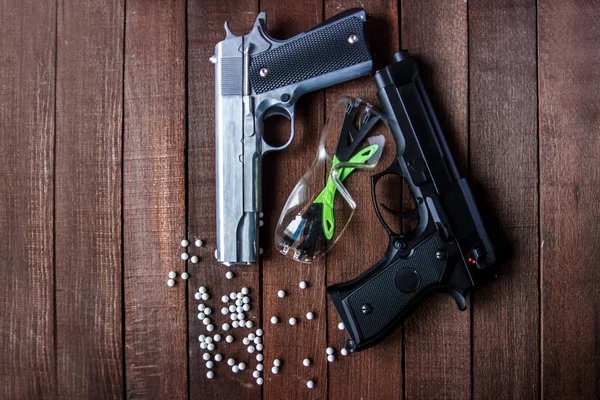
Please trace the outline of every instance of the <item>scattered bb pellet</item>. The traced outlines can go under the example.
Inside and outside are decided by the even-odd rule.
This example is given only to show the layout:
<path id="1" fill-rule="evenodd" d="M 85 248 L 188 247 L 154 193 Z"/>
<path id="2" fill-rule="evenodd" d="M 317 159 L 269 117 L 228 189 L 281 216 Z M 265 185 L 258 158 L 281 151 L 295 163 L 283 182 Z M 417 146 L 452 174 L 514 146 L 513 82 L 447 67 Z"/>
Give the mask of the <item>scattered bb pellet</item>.
<path id="1" fill-rule="evenodd" d="M 256 359 L 257 361 L 262 362 L 264 358 L 263 354 L 260 353 L 256 355 Z"/>
<path id="2" fill-rule="evenodd" d="M 279 298 L 284 298 L 286 296 L 286 292 L 283 290 L 279 290 L 277 294 Z"/>
<path id="3" fill-rule="evenodd" d="M 313 320 L 315 316 L 316 315 L 312 312 L 309 312 L 306 314 L 306 318 L 309 320 Z"/>
<path id="4" fill-rule="evenodd" d="M 235 328 L 239 328 L 240 326 L 239 321 L 236 320 L 232 322 L 232 327 Z"/>
<path id="5" fill-rule="evenodd" d="M 200 348 L 203 350 L 207 349 L 207 343 L 205 342 L 201 342 L 200 344 Z"/>
<path id="6" fill-rule="evenodd" d="M 306 289 L 308 286 L 307 282 L 303 281 L 302 280 L 299 284 L 300 289 Z"/>
<path id="7" fill-rule="evenodd" d="M 276 358 L 273 362 L 273 365 L 277 367 L 280 367 L 281 365 L 281 360 L 277 359 Z"/>
<path id="8" fill-rule="evenodd" d="M 245 370 L 246 366 L 244 362 L 240 362 L 238 365 L 239 370 Z"/>
<path id="9" fill-rule="evenodd" d="M 189 256 L 187 252 L 186 254 L 185 252 L 181 254 L 181 257 L 183 261 L 188 260 Z"/>
<path id="10" fill-rule="evenodd" d="M 227 307 L 223 307 L 221 310 L 221 312 L 223 315 L 227 315 L 229 312 L 228 308 Z"/>
<path id="11" fill-rule="evenodd" d="M 215 366 L 214 365 L 213 361 L 209 361 L 211 360 L 207 361 L 205 365 L 206 365 L 206 368 L 211 369 Z"/>
<path id="12" fill-rule="evenodd" d="M 232 372 L 237 373 L 239 372 L 239 367 L 237 365 L 233 365 L 235 366 L 232 366 Z"/>
<path id="13" fill-rule="evenodd" d="M 234 276 L 232 271 L 228 271 L 226 274 L 226 279 L 232 279 Z"/>
<path id="14" fill-rule="evenodd" d="M 198 306 L 198 310 L 202 312 L 206 309 L 206 305 L 204 303 L 200 303 Z"/>
<path id="15" fill-rule="evenodd" d="M 198 338 L 200 342 L 201 342 L 205 341 L 206 337 L 205 335 L 201 334 Z"/>
<path id="16" fill-rule="evenodd" d="M 215 349 L 215 347 L 214 343 L 211 343 L 207 344 L 207 350 L 212 351 L 216 350 Z"/>
<path id="17" fill-rule="evenodd" d="M 272 316 L 270 320 L 271 323 L 273 324 L 277 324 L 279 321 L 278 317 L 274 316 Z"/>
<path id="18" fill-rule="evenodd" d="M 189 278 L 189 274 L 187 272 L 183 272 L 181 275 L 181 277 L 183 280 L 187 280 Z"/>
<path id="19" fill-rule="evenodd" d="M 348 350 L 346 348 L 342 348 L 340 351 L 340 352 L 342 355 L 343 356 L 347 356 L 348 354 Z"/>
<path id="20" fill-rule="evenodd" d="M 214 372 L 212 371 L 208 371 L 206 375 L 208 379 L 213 379 L 214 377 Z"/>
<path id="21" fill-rule="evenodd" d="M 209 325 L 211 322 L 210 318 L 206 317 L 202 320 L 202 321 L 204 325 Z M 201 315 L 205 315 L 201 313 L 199 313 L 198 316 L 199 319 Z"/>
<path id="22" fill-rule="evenodd" d="M 338 329 L 340 330 L 344 330 L 345 328 L 345 326 L 343 322 L 339 322 L 341 323 L 338 323 Z"/>
<path id="23" fill-rule="evenodd" d="M 255 347 L 253 346 L 248 346 L 247 350 L 249 354 L 250 353 L 254 353 L 255 349 Z"/>
<path id="24" fill-rule="evenodd" d="M 196 300 L 201 300 L 201 295 L 202 297 L 201 293 L 197 292 L 196 292 L 194 296 Z"/>
<path id="25" fill-rule="evenodd" d="M 254 371 L 253 372 L 253 377 L 255 378 L 259 378 L 260 376 L 260 372 L 256 370 Z"/>
<path id="26" fill-rule="evenodd" d="M 223 303 L 227 303 L 229 301 L 229 297 L 225 295 L 223 295 L 221 299 Z"/>
<path id="27" fill-rule="evenodd" d="M 233 358 L 229 358 L 227 361 L 227 364 L 230 366 L 234 366 L 235 364 L 235 360 Z"/>
<path id="28" fill-rule="evenodd" d="M 244 295 L 248 295 L 249 293 L 249 289 L 247 287 L 243 287 L 241 290 L 241 293 Z"/>
<path id="29" fill-rule="evenodd" d="M 253 322 L 251 321 L 247 321 L 246 324 L 246 328 L 252 328 L 253 326 Z"/>
<path id="30" fill-rule="evenodd" d="M 335 361 L 335 356 L 332 354 L 328 355 L 327 358 L 328 362 L 332 362 Z"/>
<path id="31" fill-rule="evenodd" d="M 168 275 L 169 278 L 171 279 L 175 279 L 177 275 L 175 271 L 170 271 Z"/>
<path id="32" fill-rule="evenodd" d="M 235 300 L 236 298 L 236 294 L 235 292 L 231 292 L 229 296 L 229 297 L 231 300 Z"/>
<path id="33" fill-rule="evenodd" d="M 200 286 L 198 290 L 199 293 L 204 294 L 202 293 L 207 293 L 207 288 L 204 286 Z"/>
<path id="34" fill-rule="evenodd" d="M 257 344 L 256 343 L 256 347 L 255 345 L 257 351 L 262 351 L 264 349 L 264 345 L 261 343 Z"/>
<path id="35" fill-rule="evenodd" d="M 254 333 L 250 333 L 247 337 L 248 339 L 252 341 L 256 338 L 256 334 Z"/>
<path id="36" fill-rule="evenodd" d="M 274 374 L 278 374 L 279 372 L 279 368 L 277 366 L 273 366 L 271 370 L 272 373 Z"/>
<path id="37" fill-rule="evenodd" d="M 205 313 L 200 312 L 197 316 L 199 320 L 204 320 L 206 318 L 204 314 Z"/>
<path id="38" fill-rule="evenodd" d="M 208 335 L 205 339 L 205 341 L 208 345 L 208 343 L 212 343 L 213 342 L 213 338 L 209 336 Z"/>
<path id="39" fill-rule="evenodd" d="M 263 371 L 264 367 L 265 366 L 261 363 L 260 363 L 256 365 L 256 370 L 259 371 Z"/>
<path id="40" fill-rule="evenodd" d="M 256 335 L 260 337 L 262 336 L 264 332 L 263 330 L 259 328 L 259 329 L 256 330 Z"/>
<path id="41" fill-rule="evenodd" d="M 173 287 L 175 285 L 175 281 L 173 279 L 169 279 L 167 282 L 167 284 L 169 287 Z"/>
<path id="42" fill-rule="evenodd" d="M 204 353 L 203 354 L 203 360 L 207 361 L 210 360 L 210 353 L 206 352 Z"/>
<path id="43" fill-rule="evenodd" d="M 296 325 L 297 321 L 296 318 L 293 317 L 289 319 L 289 324 L 292 325 Z"/>
<path id="44" fill-rule="evenodd" d="M 257 378 L 256 382 L 258 385 L 262 385 L 263 383 L 264 382 L 262 377 L 258 377 L 260 378 Z"/>
<path id="45" fill-rule="evenodd" d="M 198 247 L 202 247 L 203 245 L 203 241 L 199 239 L 198 238 L 195 242 L 195 246 Z"/>
<path id="46" fill-rule="evenodd" d="M 205 315 L 210 315 L 212 313 L 212 309 L 208 307 L 206 307 L 204 311 Z"/>
<path id="47" fill-rule="evenodd" d="M 326 354 L 331 355 L 334 353 L 334 349 L 332 347 L 328 347 L 326 350 Z"/>
<path id="48" fill-rule="evenodd" d="M 202 293 L 201 298 L 201 299 L 205 301 L 210 299 L 210 295 L 207 293 Z"/>
<path id="49" fill-rule="evenodd" d="M 246 312 L 250 311 L 251 307 L 249 304 L 244 304 L 242 308 L 244 312 Z"/>
<path id="50" fill-rule="evenodd" d="M 195 264 L 199 262 L 199 258 L 196 256 L 192 256 L 190 260 L 191 262 Z"/>
<path id="51" fill-rule="evenodd" d="M 206 328 L 208 332 L 212 332 L 214 329 L 214 325 L 212 324 L 208 324 Z"/>
<path id="52" fill-rule="evenodd" d="M 224 331 L 228 331 L 230 329 L 230 325 L 228 323 L 224 323 L 223 325 L 222 323 L 222 330 Z"/>
<path id="53" fill-rule="evenodd" d="M 225 339 L 227 343 L 232 343 L 234 339 L 232 335 L 227 335 Z"/>
<path id="54" fill-rule="evenodd" d="M 242 341 L 245 346 L 246 344 L 246 346 L 250 344 L 250 339 L 248 337 L 244 337 Z"/>
<path id="55" fill-rule="evenodd" d="M 313 381 L 311 380 L 310 379 L 307 383 L 307 387 L 312 389 L 313 387 L 314 389 L 314 385 L 315 385 Z"/>
<path id="56" fill-rule="evenodd" d="M 223 358 L 221 354 L 217 353 L 216 355 L 215 353 L 214 359 L 215 361 L 220 362 L 222 359 Z"/>
<path id="57" fill-rule="evenodd" d="M 242 303 L 244 304 L 248 304 L 250 303 L 250 299 L 249 296 L 244 296 L 242 299 Z"/>
<path id="58" fill-rule="evenodd" d="M 185 248 L 186 246 L 187 248 L 189 244 L 188 240 L 184 239 L 181 242 L 181 246 Z"/>
<path id="59" fill-rule="evenodd" d="M 309 360 L 308 358 L 303 360 L 303 365 L 306 367 L 310 366 L 311 364 L 310 358 Z"/>
<path id="60" fill-rule="evenodd" d="M 236 293 L 236 299 L 241 300 L 243 298 L 243 294 L 240 290 L 240 292 Z"/>
<path id="61" fill-rule="evenodd" d="M 220 334 L 216 334 L 213 336 L 213 340 L 216 342 L 219 342 L 221 339 L 222 338 Z"/>
<path id="62" fill-rule="evenodd" d="M 237 307 L 236 308 L 236 312 L 239 313 L 243 313 L 243 308 L 239 306 Z"/>
<path id="63" fill-rule="evenodd" d="M 236 311 L 236 307 L 235 305 L 231 305 L 229 306 L 229 310 L 231 313 L 235 313 Z"/>

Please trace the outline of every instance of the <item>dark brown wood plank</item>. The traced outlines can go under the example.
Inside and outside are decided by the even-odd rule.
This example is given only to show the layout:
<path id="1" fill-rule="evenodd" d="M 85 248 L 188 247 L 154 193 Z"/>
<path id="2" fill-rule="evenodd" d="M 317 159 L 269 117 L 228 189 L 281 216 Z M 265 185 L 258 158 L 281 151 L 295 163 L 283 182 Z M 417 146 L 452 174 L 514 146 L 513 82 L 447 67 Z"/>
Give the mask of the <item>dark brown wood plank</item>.
<path id="1" fill-rule="evenodd" d="M 338 350 L 337 361 L 328 364 L 329 384 L 329 399 L 384 399 L 401 398 L 403 391 L 402 350 L 402 328 L 398 329 L 383 342 L 368 350 L 345 357 L 339 355 L 339 350 L 348 338 L 346 332 L 338 330 L 337 325 L 340 320 L 331 302 L 327 298 L 328 326 L 328 344 Z M 358 205 L 350 225 L 340 240 L 327 256 L 327 285 L 348 281 L 354 278 L 377 262 L 384 255 L 388 241 L 387 234 L 376 217 L 371 199 L 371 189 L 368 177 L 375 172 L 368 171 L 362 176 L 354 176 L 361 180 L 351 188 L 352 194 Z M 338 2 L 326 1 L 325 8 L 325 18 L 331 17 L 347 8 L 356 7 L 363 7 L 372 17 L 368 24 L 369 42 L 376 66 L 381 67 L 390 61 L 392 53 L 399 49 L 399 11 L 395 2 L 379 1 L 351 2 L 342 6 Z M 377 106 L 376 87 L 371 77 L 365 77 L 326 89 L 326 109 L 330 110 L 342 96 L 358 97 Z M 392 161 L 393 155 L 385 159 L 385 153 L 377 168 L 377 172 L 387 168 Z M 386 139 L 390 144 L 393 138 L 388 133 Z"/>
<path id="2" fill-rule="evenodd" d="M 536 18 L 535 1 L 521 0 L 517 1 L 482 1 L 469 3 L 470 113 L 470 179 L 475 193 L 479 195 L 484 215 L 506 243 L 498 242 L 497 255 L 508 260 L 499 264 L 499 279 L 487 285 L 474 294 L 472 303 L 473 355 L 473 398 L 498 398 L 498 392 L 509 398 L 534 398 L 538 397 L 539 352 L 538 197 L 536 71 Z"/>
<path id="3" fill-rule="evenodd" d="M 126 21 L 124 166 L 123 176 L 125 320 L 126 389 L 128 398 L 187 398 L 187 356 L 186 284 L 180 279 L 174 288 L 167 287 L 168 272 L 174 270 L 179 273 L 186 267 L 180 256 L 182 249 L 179 243 L 185 235 L 185 59 L 185 1 L 153 2 L 129 0 L 126 9 Z"/>
<path id="4" fill-rule="evenodd" d="M 52 397 L 56 395 L 56 379 L 54 337 L 54 307 L 53 218 L 55 86 L 55 37 L 56 14 L 55 1 L 4 2 L 0 3 L 0 129 L 2 136 L 0 152 L 0 263 L 7 278 L 0 301 L 0 317 L 3 325 L 0 340 L 3 355 L 0 362 L 0 397 L 14 399 Z"/>
<path id="5" fill-rule="evenodd" d="M 600 292 L 598 263 L 600 234 L 598 227 L 600 219 L 600 196 L 597 161 L 600 157 L 600 145 L 597 134 L 600 123 L 600 60 L 598 56 L 600 47 L 600 4 L 596 1 L 567 2 L 543 0 L 538 2 L 540 149 L 541 252 L 542 296 L 542 399 L 569 398 L 591 399 L 600 396 Z"/>
<path id="6" fill-rule="evenodd" d="M 197 237 L 206 242 L 205 246 L 199 249 L 194 246 L 190 253 L 200 256 L 199 264 L 188 263 L 190 282 L 188 294 L 189 312 L 190 398 L 195 399 L 229 398 L 250 399 L 261 399 L 262 387 L 256 384 L 252 374 L 257 362 L 254 355 L 250 355 L 241 341 L 251 330 L 241 328 L 222 331 L 222 323 L 232 323 L 228 315 L 224 317 L 220 311 L 223 306 L 221 297 L 246 286 L 251 290 L 252 308 L 249 314 L 254 323 L 253 332 L 260 324 L 260 286 L 258 265 L 233 267 L 228 268 L 216 262 L 213 254 L 216 248 L 215 166 L 214 65 L 209 62 L 216 44 L 225 38 L 224 22 L 228 21 L 234 32 L 239 35 L 249 33 L 258 11 L 258 3 L 254 0 L 241 2 L 231 1 L 188 1 L 188 112 L 189 120 L 188 179 L 188 238 L 192 243 Z M 202 355 L 206 350 L 200 350 L 198 338 L 200 334 L 208 334 L 203 324 L 197 319 L 198 310 L 197 305 L 205 302 L 213 311 L 211 316 L 217 328 L 212 334 L 218 333 L 224 338 L 229 333 L 236 339 L 231 345 L 221 340 L 211 354 L 221 353 L 225 359 L 214 366 L 215 378 L 209 381 L 206 376 L 207 370 Z M 199 286 L 206 286 L 213 296 L 207 301 L 198 301 L 193 297 Z M 235 374 L 225 362 L 230 357 L 247 365 L 245 370 Z M 227 280 L 224 275 L 230 269 L 236 276 L 231 280 Z"/>
<path id="7" fill-rule="evenodd" d="M 467 3 L 462 0 L 408 0 L 402 2 L 401 17 L 402 21 L 401 30 L 402 48 L 406 48 L 421 61 L 423 79 L 458 166 L 462 174 L 466 173 L 468 146 L 468 55 L 467 32 Z M 429 299 L 405 321 L 405 398 L 439 398 L 462 399 L 469 398 L 471 393 L 470 326 L 470 312 L 460 312 L 450 296 L 438 295 Z"/>
<path id="8" fill-rule="evenodd" d="M 265 327 L 265 366 L 268 371 L 265 375 L 264 397 L 269 399 L 288 398 L 325 398 L 327 391 L 326 331 L 325 294 L 325 262 L 321 260 L 309 265 L 296 262 L 280 254 L 274 242 L 275 227 L 285 202 L 300 178 L 311 165 L 316 154 L 323 123 L 323 90 L 303 96 L 296 105 L 295 141 L 282 152 L 268 154 L 264 160 L 264 194 L 263 199 L 265 226 L 262 237 L 265 248 L 263 263 L 263 323 Z M 268 30 L 276 38 L 284 39 L 309 30 L 323 21 L 323 5 L 321 1 L 308 2 L 299 7 L 295 1 L 260 1 L 261 10 L 267 13 Z M 289 135 L 290 123 L 269 123 L 265 126 L 267 141 L 282 143 Z M 279 375 L 272 374 L 270 370 L 276 358 L 283 361 Z M 303 290 L 298 287 L 301 280 L 308 282 L 309 287 Z M 281 321 L 274 326 L 268 321 L 274 315 Z M 306 368 L 301 362 L 308 357 L 313 363 Z M 285 290 L 287 294 L 283 299 L 277 297 L 278 290 Z M 291 326 L 288 322 L 292 316 L 298 320 L 297 325 Z M 316 316 L 313 320 L 306 319 L 307 312 L 314 312 Z M 305 385 L 310 380 L 316 383 L 312 390 Z"/>
<path id="9" fill-rule="evenodd" d="M 57 370 L 60 396 L 66 398 L 100 397 L 107 398 L 121 397 L 123 392 L 122 290 L 121 223 L 121 187 L 123 31 L 124 6 L 122 2 L 103 2 L 87 1 L 77 2 L 59 1 L 58 6 L 57 42 L 56 125 L 56 189 L 55 196 L 56 224 L 55 229 Z"/>

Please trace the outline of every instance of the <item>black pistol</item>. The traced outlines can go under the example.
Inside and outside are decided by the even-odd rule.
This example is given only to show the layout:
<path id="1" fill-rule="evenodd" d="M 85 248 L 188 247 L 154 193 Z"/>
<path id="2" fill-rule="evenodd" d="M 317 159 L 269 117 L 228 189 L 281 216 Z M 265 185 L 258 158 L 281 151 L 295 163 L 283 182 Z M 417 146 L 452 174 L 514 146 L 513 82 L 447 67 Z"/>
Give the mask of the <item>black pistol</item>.
<path id="1" fill-rule="evenodd" d="M 351 352 L 365 349 L 382 340 L 414 310 L 415 306 L 435 292 L 445 292 L 454 298 L 460 310 L 466 309 L 466 293 L 488 280 L 496 278 L 495 255 L 467 181 L 460 177 L 429 99 L 420 76 L 418 62 L 405 50 L 394 55 L 394 62 L 375 73 L 379 99 L 386 115 L 396 144 L 396 158 L 387 169 L 371 178 L 371 190 L 377 216 L 389 235 L 389 245 L 383 258 L 355 279 L 328 287 L 327 291 L 350 336 L 344 347 Z M 377 200 L 376 187 L 379 180 L 389 174 L 399 175 L 408 184 L 416 209 L 405 212 L 394 212 L 382 204 L 382 211 Z M 382 212 L 390 212 L 405 219 L 418 220 L 416 228 L 409 233 L 398 233 L 387 224 Z"/>

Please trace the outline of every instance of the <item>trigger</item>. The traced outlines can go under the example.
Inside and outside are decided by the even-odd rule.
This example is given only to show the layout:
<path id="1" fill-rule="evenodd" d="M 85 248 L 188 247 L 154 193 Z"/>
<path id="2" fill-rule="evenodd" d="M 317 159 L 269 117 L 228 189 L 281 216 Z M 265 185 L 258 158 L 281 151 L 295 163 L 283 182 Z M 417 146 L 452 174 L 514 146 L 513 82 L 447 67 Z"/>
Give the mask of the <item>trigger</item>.
<path id="1" fill-rule="evenodd" d="M 419 213 L 417 208 L 413 209 L 409 211 L 397 211 L 393 210 L 385 205 L 386 204 L 381 204 L 385 211 L 395 216 L 400 217 L 403 219 L 410 220 L 415 220 L 419 218 Z"/>
<path id="2" fill-rule="evenodd" d="M 264 120 L 268 119 L 274 116 L 279 116 L 284 117 L 289 121 L 291 121 L 291 117 L 290 117 L 289 113 L 277 107 L 271 107 L 264 112 L 263 117 Z"/>
<path id="3" fill-rule="evenodd" d="M 467 305 L 466 302 L 466 298 L 461 292 L 454 288 L 450 286 L 446 286 L 448 287 L 445 287 L 444 291 L 452 297 L 455 301 L 459 310 L 462 311 L 466 310 Z"/>

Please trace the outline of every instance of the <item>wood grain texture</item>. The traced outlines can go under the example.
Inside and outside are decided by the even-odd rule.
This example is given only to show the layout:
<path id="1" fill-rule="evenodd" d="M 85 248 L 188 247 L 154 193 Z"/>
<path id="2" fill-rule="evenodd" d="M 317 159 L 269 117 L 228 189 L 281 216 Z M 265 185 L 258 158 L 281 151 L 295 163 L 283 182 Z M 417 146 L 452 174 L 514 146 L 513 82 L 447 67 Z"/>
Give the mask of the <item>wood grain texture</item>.
<path id="1" fill-rule="evenodd" d="M 125 252 L 124 257 L 126 388 L 128 398 L 187 398 L 187 345 L 186 285 L 180 279 L 174 288 L 167 287 L 168 271 L 184 271 L 185 264 L 180 257 L 182 250 L 179 243 L 185 235 L 185 59 L 185 1 L 153 2 L 131 0 L 127 2 L 126 25 L 124 164 L 123 178 L 124 240 Z"/>
<path id="2" fill-rule="evenodd" d="M 402 48 L 408 49 L 422 64 L 422 77 L 457 165 L 462 174 L 466 173 L 468 149 L 468 57 L 467 30 L 467 4 L 462 0 L 438 0 L 416 1 L 402 1 L 401 20 L 401 30 Z M 405 398 L 440 398 L 461 399 L 470 398 L 471 373 L 470 356 L 470 313 L 458 311 L 455 301 L 448 296 L 438 295 L 430 298 L 404 322 L 405 346 Z"/>
<path id="3" fill-rule="evenodd" d="M 506 244 L 496 243 L 497 256 L 508 260 L 498 264 L 499 279 L 481 288 L 473 296 L 473 394 L 475 398 L 496 398 L 499 391 L 512 398 L 534 398 L 538 397 L 539 353 L 538 197 L 536 79 L 535 1 L 522 0 L 518 1 L 482 1 L 469 3 L 469 23 L 471 158 L 470 178 L 474 191 L 479 198 L 490 230 L 498 230 Z"/>
<path id="4" fill-rule="evenodd" d="M 53 236 L 54 135 L 55 97 L 55 1 L 34 1 L 12 2 L 1 1 L 0 6 L 0 130 L 3 136 L 0 151 L 0 263 L 7 279 L 0 300 L 0 317 L 2 324 L 0 331 L 0 347 L 2 354 L 0 361 L 0 397 L 13 399 L 24 398 L 51 398 L 56 396 L 54 287 Z"/>
<path id="5" fill-rule="evenodd" d="M 600 395 L 600 275 L 597 261 L 599 256 L 600 186 L 597 161 L 600 156 L 600 145 L 597 134 L 600 123 L 600 25 L 598 21 L 600 5 L 597 1 L 565 2 L 545 0 L 539 2 L 538 24 L 540 143 L 540 165 L 542 310 L 542 399 L 565 398 L 597 399 Z"/>
<path id="6" fill-rule="evenodd" d="M 329 399 L 395 399 L 402 398 L 403 390 L 402 351 L 402 329 L 399 328 L 383 342 L 365 351 L 346 357 L 337 354 L 338 360 L 328 365 L 329 381 Z M 376 172 L 367 171 L 363 176 L 356 175 L 353 179 L 361 178 L 350 190 L 358 206 L 350 225 L 340 240 L 327 256 L 327 281 L 328 285 L 347 281 L 354 278 L 377 262 L 384 254 L 389 241 L 386 232 L 377 219 L 371 199 L 371 190 L 368 176 Z M 383 1 L 351 2 L 343 5 L 334 1 L 327 1 L 325 5 L 326 19 L 350 7 L 363 7 L 372 17 L 367 23 L 370 43 L 375 65 L 380 67 L 390 62 L 392 53 L 399 50 L 398 11 L 397 4 Z M 342 96 L 358 97 L 377 106 L 376 87 L 371 77 L 366 77 L 326 89 L 326 109 L 330 110 Z M 328 320 L 328 344 L 339 351 L 348 338 L 346 332 L 337 329 L 337 325 L 340 320 L 329 298 L 327 302 Z M 377 171 L 387 168 L 392 160 L 384 154 L 377 167 Z M 392 137 L 388 133 L 386 140 L 391 144 Z"/>
<path id="7" fill-rule="evenodd" d="M 190 399 L 220 398 L 260 399 L 262 390 L 251 375 L 257 363 L 254 355 L 249 354 L 241 341 L 251 330 L 241 328 L 222 331 L 222 323 L 232 324 L 229 315 L 223 316 L 220 311 L 224 305 L 220 298 L 248 286 L 252 301 L 249 316 L 254 323 L 253 332 L 261 323 L 259 265 L 227 267 L 217 263 L 213 255 L 216 248 L 215 166 L 214 65 L 209 62 L 216 44 L 225 38 L 224 22 L 228 21 L 234 32 L 240 35 L 249 32 L 258 12 L 258 3 L 254 0 L 245 2 L 201 1 L 188 1 L 188 121 L 189 127 L 188 170 L 188 237 L 191 243 L 196 237 L 204 240 L 207 244 L 200 249 L 194 247 L 192 253 L 201 257 L 198 264 L 188 263 L 190 282 L 188 294 L 189 310 Z M 208 334 L 203 324 L 197 318 L 199 302 L 193 296 L 201 285 L 206 286 L 213 296 L 206 304 L 212 308 L 216 329 L 212 334 L 219 333 L 223 338 L 228 334 L 234 335 L 235 341 L 230 344 L 222 340 L 212 354 L 221 353 L 225 360 L 215 364 L 215 379 L 209 380 L 206 376 L 207 370 L 202 355 L 206 350 L 200 350 L 198 338 L 200 334 Z M 230 357 L 247 365 L 245 370 L 235 374 L 225 362 Z M 225 279 L 225 274 L 230 269 L 236 276 L 231 280 Z"/>
<path id="8" fill-rule="evenodd" d="M 57 369 L 60 398 L 102 398 L 122 397 L 123 391 L 122 296 L 121 205 L 123 25 L 124 7 L 122 2 L 60 1 L 58 5 L 57 38 L 56 125 L 56 223 L 55 230 Z"/>
<path id="9" fill-rule="evenodd" d="M 275 227 L 286 200 L 302 176 L 310 166 L 315 157 L 323 124 L 323 90 L 306 95 L 297 102 L 295 127 L 296 133 L 294 142 L 282 152 L 268 154 L 263 161 L 263 182 L 264 188 L 263 201 L 265 228 L 261 233 L 265 252 L 263 260 L 263 324 L 265 328 L 265 366 L 268 371 L 265 375 L 264 398 L 269 399 L 289 398 L 300 399 L 316 398 L 325 399 L 327 394 L 326 329 L 327 321 L 325 311 L 325 262 L 321 260 L 309 265 L 296 262 L 280 254 L 274 241 Z M 299 7 L 295 1 L 260 1 L 261 11 L 267 12 L 268 30 L 276 38 L 283 39 L 307 31 L 323 21 L 323 5 L 321 1 L 308 2 Z M 290 123 L 281 118 L 273 122 L 267 122 L 265 128 L 267 141 L 274 143 L 284 143 L 290 132 Z M 282 360 L 281 372 L 276 376 L 270 372 L 274 358 Z M 275 315 L 281 321 L 273 326 L 268 320 Z M 302 362 L 306 357 L 312 361 L 311 367 L 303 367 Z M 286 298 L 277 298 L 277 292 L 281 289 L 287 292 Z M 298 287 L 301 280 L 308 282 L 309 287 L 303 290 Z M 316 316 L 314 320 L 306 320 L 307 312 L 314 312 Z M 292 316 L 299 320 L 297 325 L 291 326 L 288 322 Z M 315 388 L 309 389 L 305 384 L 309 380 L 315 381 Z"/>

